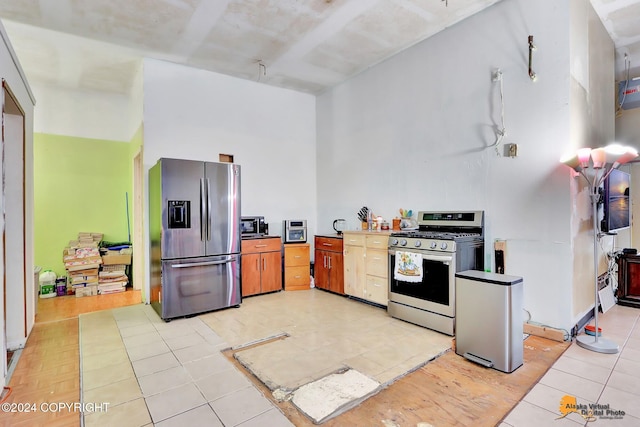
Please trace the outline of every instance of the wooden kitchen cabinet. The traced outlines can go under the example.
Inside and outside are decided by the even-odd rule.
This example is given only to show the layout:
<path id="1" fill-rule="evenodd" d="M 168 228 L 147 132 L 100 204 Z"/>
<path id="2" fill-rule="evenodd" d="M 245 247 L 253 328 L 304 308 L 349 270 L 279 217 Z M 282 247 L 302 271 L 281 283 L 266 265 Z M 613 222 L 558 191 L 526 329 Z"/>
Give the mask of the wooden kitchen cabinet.
<path id="1" fill-rule="evenodd" d="M 288 244 L 284 245 L 284 288 L 286 291 L 297 290 L 303 290 L 310 289 L 310 245 L 307 243 L 302 243 L 298 244 Z"/>
<path id="2" fill-rule="evenodd" d="M 241 262 L 242 297 L 253 295 L 282 290 L 282 253 L 281 249 L 282 245 L 279 237 L 272 238 L 250 239 L 242 240 Z"/>
<path id="3" fill-rule="evenodd" d="M 388 289 L 389 285 L 388 274 L 388 239 L 389 233 L 381 232 L 358 232 L 344 232 L 344 257 L 345 293 L 352 296 L 384 306 L 388 305 Z"/>
<path id="4" fill-rule="evenodd" d="M 344 233 L 343 241 L 344 247 L 344 286 L 346 294 L 360 298 L 364 298 L 365 288 L 365 236 L 362 234 L 348 233 Z"/>
<path id="5" fill-rule="evenodd" d="M 315 236 L 315 242 L 314 281 L 316 287 L 336 293 L 340 294 L 344 294 L 344 279 L 343 256 L 343 242 L 341 238 L 328 237 L 324 236 Z"/>
<path id="6" fill-rule="evenodd" d="M 623 254 L 617 259 L 618 267 L 618 304 L 633 307 L 640 308 L 640 255 L 634 254 Z"/>

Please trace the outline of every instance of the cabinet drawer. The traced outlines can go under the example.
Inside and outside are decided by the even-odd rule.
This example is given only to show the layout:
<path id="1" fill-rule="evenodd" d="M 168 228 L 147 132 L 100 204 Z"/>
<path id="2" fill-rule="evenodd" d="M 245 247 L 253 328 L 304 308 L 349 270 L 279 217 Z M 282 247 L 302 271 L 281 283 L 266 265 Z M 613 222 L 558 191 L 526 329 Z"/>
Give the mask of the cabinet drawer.
<path id="1" fill-rule="evenodd" d="M 388 253 L 385 249 L 385 251 L 375 249 L 371 249 L 366 251 L 366 271 L 368 275 L 372 275 L 386 278 L 388 275 Z"/>
<path id="2" fill-rule="evenodd" d="M 285 266 L 307 266 L 308 269 L 310 262 L 310 258 L 309 247 L 308 243 L 303 245 L 284 245 L 284 252 Z"/>
<path id="3" fill-rule="evenodd" d="M 309 288 L 310 284 L 310 270 L 308 265 L 301 267 L 289 267 L 285 269 L 285 289 L 292 287 L 305 287 Z"/>
<path id="4" fill-rule="evenodd" d="M 336 252 L 342 252 L 343 246 L 343 239 L 337 238 L 321 237 L 315 236 L 315 248 L 321 250 Z"/>
<path id="5" fill-rule="evenodd" d="M 366 282 L 365 299 L 369 300 L 376 303 L 387 306 L 388 304 L 388 281 L 384 278 L 373 276 L 367 275 Z"/>
<path id="6" fill-rule="evenodd" d="M 364 246 L 365 244 L 365 236 L 364 234 L 354 233 L 344 233 L 343 236 L 344 245 L 359 246 Z"/>
<path id="7" fill-rule="evenodd" d="M 379 235 L 366 235 L 366 244 L 367 248 L 382 249 L 387 249 L 388 247 L 389 236 L 386 234 Z"/>
<path id="8" fill-rule="evenodd" d="M 280 238 L 274 237 L 275 238 L 259 239 L 248 239 L 242 240 L 241 245 L 241 254 L 251 253 L 268 252 L 276 251 L 280 251 L 282 246 Z"/>

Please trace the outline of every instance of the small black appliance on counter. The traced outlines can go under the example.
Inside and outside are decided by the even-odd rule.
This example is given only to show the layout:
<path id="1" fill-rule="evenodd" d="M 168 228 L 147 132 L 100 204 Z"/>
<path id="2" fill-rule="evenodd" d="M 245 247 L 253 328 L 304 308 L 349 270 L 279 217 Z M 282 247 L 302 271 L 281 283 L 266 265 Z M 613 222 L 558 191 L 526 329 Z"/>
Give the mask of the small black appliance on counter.
<path id="1" fill-rule="evenodd" d="M 240 221 L 241 237 L 244 238 L 249 238 L 260 237 L 268 234 L 268 225 L 265 221 L 264 216 L 242 216 Z"/>

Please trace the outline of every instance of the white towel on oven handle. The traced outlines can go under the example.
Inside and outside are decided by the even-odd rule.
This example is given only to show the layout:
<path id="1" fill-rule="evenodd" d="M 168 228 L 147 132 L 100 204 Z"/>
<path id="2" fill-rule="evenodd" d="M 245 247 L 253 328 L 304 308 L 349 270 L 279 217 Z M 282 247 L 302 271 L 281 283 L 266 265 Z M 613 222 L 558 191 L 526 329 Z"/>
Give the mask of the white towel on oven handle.
<path id="1" fill-rule="evenodd" d="M 396 251 L 395 257 L 394 276 L 395 280 L 407 282 L 421 282 L 423 278 L 422 255 L 414 252 L 400 251 Z"/>

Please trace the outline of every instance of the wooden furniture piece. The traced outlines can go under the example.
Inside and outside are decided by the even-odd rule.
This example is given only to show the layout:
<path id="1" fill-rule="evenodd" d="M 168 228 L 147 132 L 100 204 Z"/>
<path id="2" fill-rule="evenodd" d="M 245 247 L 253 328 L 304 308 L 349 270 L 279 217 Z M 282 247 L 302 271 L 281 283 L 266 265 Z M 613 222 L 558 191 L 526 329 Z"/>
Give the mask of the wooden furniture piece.
<path id="1" fill-rule="evenodd" d="M 314 275 L 315 287 L 340 294 L 344 294 L 343 263 L 343 239 L 337 237 L 319 236 L 315 236 L 315 250 Z"/>
<path id="2" fill-rule="evenodd" d="M 306 290 L 310 289 L 310 245 L 307 243 L 301 243 L 297 244 L 284 244 L 284 287 L 285 291 L 298 290 Z"/>
<path id="3" fill-rule="evenodd" d="M 640 308 L 640 255 L 632 254 L 623 254 L 617 259 L 618 267 L 618 304 Z"/>
<path id="4" fill-rule="evenodd" d="M 388 305 L 388 240 L 389 232 L 344 231 L 344 262 L 345 294 L 352 296 L 384 306 Z"/>
<path id="5" fill-rule="evenodd" d="M 282 245 L 280 237 L 268 237 L 270 238 L 248 239 L 242 240 L 241 259 L 242 297 L 282 290 Z"/>

